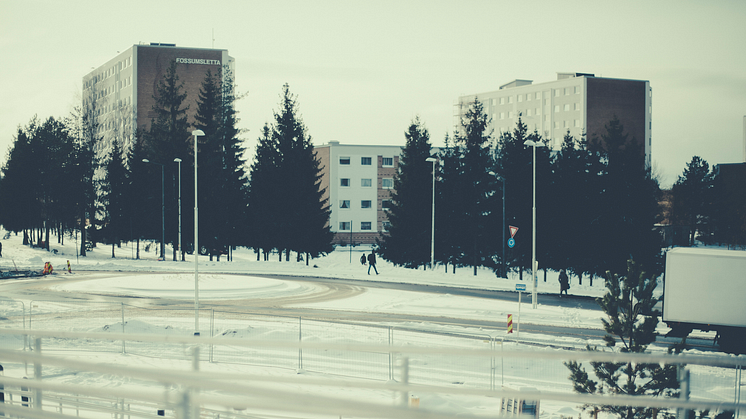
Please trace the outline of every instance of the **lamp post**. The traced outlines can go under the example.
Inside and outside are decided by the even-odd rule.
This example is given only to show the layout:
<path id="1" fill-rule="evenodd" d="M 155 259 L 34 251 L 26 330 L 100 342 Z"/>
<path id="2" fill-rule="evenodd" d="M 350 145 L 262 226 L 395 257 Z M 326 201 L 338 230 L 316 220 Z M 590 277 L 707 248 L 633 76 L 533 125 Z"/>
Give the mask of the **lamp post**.
<path id="1" fill-rule="evenodd" d="M 165 242 L 165 212 L 164 181 L 164 165 L 159 163 L 152 162 L 147 159 L 142 159 L 143 163 L 148 163 L 155 164 L 161 166 L 162 172 L 162 232 L 162 236 L 160 252 L 160 259 L 165 261 L 165 248 L 164 250 Z"/>
<path id="2" fill-rule="evenodd" d="M 182 245 L 182 232 L 181 195 L 181 164 L 182 160 L 179 158 L 175 158 L 174 161 L 178 163 L 178 247 L 181 254 L 181 260 L 184 261 L 184 253 Z"/>
<path id="3" fill-rule="evenodd" d="M 505 198 L 506 188 L 506 181 L 504 177 L 502 177 L 491 171 L 490 170 L 489 174 L 495 176 L 498 180 L 502 182 L 502 246 L 502 257 L 501 261 L 502 269 L 502 276 L 507 278 L 506 269 L 506 263 L 505 248 L 506 240 L 505 242 L 506 228 L 506 202 Z"/>
<path id="4" fill-rule="evenodd" d="M 524 143 L 525 146 L 531 146 L 533 149 L 533 161 L 532 165 L 533 175 L 533 196 L 532 219 L 532 267 L 531 265 L 533 283 L 532 296 L 532 308 L 536 309 L 538 304 L 537 297 L 537 285 L 536 252 L 536 147 L 544 147 L 544 144 L 540 142 L 531 140 L 526 140 Z"/>
<path id="5" fill-rule="evenodd" d="M 191 132 L 194 137 L 194 246 L 193 250 L 195 265 L 194 264 L 195 286 L 195 329 L 194 336 L 199 336 L 199 293 L 198 258 L 199 254 L 198 239 L 198 179 L 197 175 L 198 171 L 197 161 L 198 151 L 198 137 L 206 134 L 201 130 L 198 129 Z"/>
<path id="6" fill-rule="evenodd" d="M 426 159 L 426 162 L 432 162 L 432 203 L 431 226 L 431 258 L 430 267 L 432 271 L 434 268 L 434 245 L 435 223 L 435 164 L 437 163 L 438 159 L 431 157 Z"/>

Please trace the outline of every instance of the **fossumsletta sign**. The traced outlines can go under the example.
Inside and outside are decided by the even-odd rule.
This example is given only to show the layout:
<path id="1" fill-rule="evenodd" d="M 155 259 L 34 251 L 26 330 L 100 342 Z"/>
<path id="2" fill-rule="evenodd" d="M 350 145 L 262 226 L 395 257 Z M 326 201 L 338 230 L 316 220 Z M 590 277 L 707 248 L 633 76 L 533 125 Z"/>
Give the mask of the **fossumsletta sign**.
<path id="1" fill-rule="evenodd" d="M 204 59 L 196 58 L 176 58 L 176 63 L 181 64 L 189 64 L 212 65 L 221 65 L 221 61 L 219 60 Z"/>

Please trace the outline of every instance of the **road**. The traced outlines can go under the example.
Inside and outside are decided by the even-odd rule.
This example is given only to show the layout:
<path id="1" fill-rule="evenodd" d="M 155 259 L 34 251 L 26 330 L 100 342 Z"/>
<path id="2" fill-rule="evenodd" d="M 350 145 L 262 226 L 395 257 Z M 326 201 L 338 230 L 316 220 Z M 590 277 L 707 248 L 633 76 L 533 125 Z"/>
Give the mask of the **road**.
<path id="1" fill-rule="evenodd" d="M 367 312 L 296 307 L 300 304 L 316 303 L 353 297 L 362 293 L 367 289 L 380 289 L 421 293 L 445 294 L 495 300 L 516 302 L 516 293 L 512 291 L 503 291 L 472 289 L 453 286 L 442 286 L 314 277 L 301 277 L 285 275 L 244 275 L 257 276 L 278 280 L 314 284 L 314 292 L 271 298 L 242 298 L 231 300 L 202 300 L 200 306 L 204 308 L 224 309 L 240 307 L 241 312 L 355 322 L 392 325 L 412 323 L 429 324 L 459 328 L 478 328 L 489 331 L 503 331 L 506 326 L 503 320 L 480 319 L 378 312 Z M 125 303 L 130 306 L 184 308 L 193 307 L 193 300 L 164 299 L 129 295 L 115 295 L 92 292 L 61 292 L 51 289 L 52 286 L 72 282 L 104 278 L 123 277 L 141 274 L 137 272 L 79 272 L 74 275 L 57 275 L 49 277 L 10 281 L 0 281 L 0 300 L 39 300 L 72 301 L 76 300 Z M 545 335 L 600 340 L 606 333 L 601 329 L 553 326 L 522 322 L 519 328 L 522 332 Z M 601 310 L 594 298 L 583 296 L 565 296 L 561 298 L 555 294 L 540 294 L 541 304 L 562 307 L 572 307 L 587 310 Z M 704 350 L 712 350 L 712 342 L 706 339 L 690 338 L 688 344 Z M 673 344 L 676 340 L 660 336 L 656 343 L 667 346 Z"/>

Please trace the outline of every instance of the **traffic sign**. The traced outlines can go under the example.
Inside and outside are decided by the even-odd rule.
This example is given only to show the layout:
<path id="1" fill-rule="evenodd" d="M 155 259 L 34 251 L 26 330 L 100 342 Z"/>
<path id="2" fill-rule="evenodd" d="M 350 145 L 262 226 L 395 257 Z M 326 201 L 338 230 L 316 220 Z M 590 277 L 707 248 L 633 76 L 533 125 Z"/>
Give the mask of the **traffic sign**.
<path id="1" fill-rule="evenodd" d="M 513 248 L 515 245 L 515 240 L 511 237 L 508 241 L 507 243 L 510 248 Z"/>
<path id="2" fill-rule="evenodd" d="M 526 291 L 526 284 L 522 284 L 518 283 L 520 284 L 516 284 L 516 291 Z"/>
<path id="3" fill-rule="evenodd" d="M 511 238 L 513 238 L 517 232 L 518 231 L 518 227 L 513 226 L 509 226 Z"/>

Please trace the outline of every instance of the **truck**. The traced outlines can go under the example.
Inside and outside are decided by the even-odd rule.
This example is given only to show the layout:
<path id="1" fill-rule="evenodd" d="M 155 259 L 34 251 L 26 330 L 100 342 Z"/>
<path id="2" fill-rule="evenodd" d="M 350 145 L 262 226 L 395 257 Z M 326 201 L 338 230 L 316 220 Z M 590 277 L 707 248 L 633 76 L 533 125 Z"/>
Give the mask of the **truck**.
<path id="1" fill-rule="evenodd" d="M 746 251 L 709 248 L 688 248 L 680 247 L 669 250 L 666 254 L 663 294 L 663 320 L 672 330 L 666 335 L 685 338 L 695 329 L 716 332 L 715 341 L 719 346 L 721 351 L 732 353 L 746 353 Z"/>

